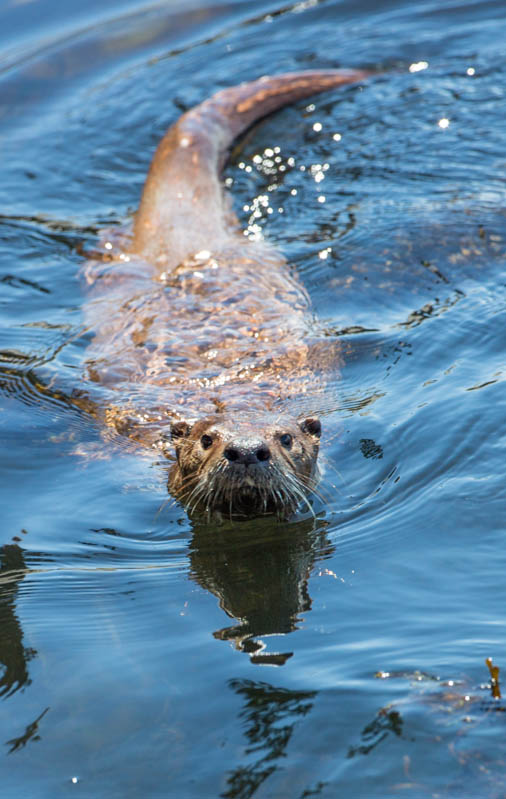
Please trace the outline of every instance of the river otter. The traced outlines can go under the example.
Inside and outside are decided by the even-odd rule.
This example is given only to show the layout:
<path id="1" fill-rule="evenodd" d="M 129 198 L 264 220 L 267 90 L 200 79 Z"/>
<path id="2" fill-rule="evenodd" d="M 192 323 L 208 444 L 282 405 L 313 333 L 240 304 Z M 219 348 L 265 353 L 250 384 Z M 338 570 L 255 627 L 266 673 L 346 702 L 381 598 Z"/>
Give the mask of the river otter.
<path id="1" fill-rule="evenodd" d="M 307 409 L 321 379 L 316 350 L 309 341 L 311 317 L 308 297 L 282 257 L 265 243 L 248 240 L 240 230 L 219 178 L 232 141 L 258 119 L 287 104 L 334 87 L 362 80 L 368 72 L 326 70 L 267 77 L 219 92 L 184 115 L 167 131 L 152 160 L 130 241 L 117 247 L 108 241 L 109 261 L 87 265 L 87 280 L 93 287 L 86 315 L 95 334 L 87 364 L 89 378 L 101 384 L 106 401 L 105 421 L 121 432 L 143 441 L 154 440 L 170 419 L 177 459 L 169 475 L 169 490 L 193 510 L 239 516 L 273 513 L 283 517 L 290 515 L 314 487 L 321 422 L 312 414 L 300 419 L 300 407 Z"/>

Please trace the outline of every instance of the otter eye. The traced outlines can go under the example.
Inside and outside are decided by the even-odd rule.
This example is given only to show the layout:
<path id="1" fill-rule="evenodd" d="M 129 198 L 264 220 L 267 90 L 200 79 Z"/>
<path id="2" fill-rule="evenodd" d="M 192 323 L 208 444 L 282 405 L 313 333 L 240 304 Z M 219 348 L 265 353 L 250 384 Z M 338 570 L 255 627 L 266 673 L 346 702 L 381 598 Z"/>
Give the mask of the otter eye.
<path id="1" fill-rule="evenodd" d="M 204 434 L 201 438 L 200 442 L 203 449 L 208 449 L 212 446 L 213 442 L 213 440 L 210 435 Z"/>
<path id="2" fill-rule="evenodd" d="M 291 435 L 289 433 L 285 433 L 280 436 L 280 442 L 283 447 L 287 449 L 290 449 L 292 445 L 293 440 Z"/>

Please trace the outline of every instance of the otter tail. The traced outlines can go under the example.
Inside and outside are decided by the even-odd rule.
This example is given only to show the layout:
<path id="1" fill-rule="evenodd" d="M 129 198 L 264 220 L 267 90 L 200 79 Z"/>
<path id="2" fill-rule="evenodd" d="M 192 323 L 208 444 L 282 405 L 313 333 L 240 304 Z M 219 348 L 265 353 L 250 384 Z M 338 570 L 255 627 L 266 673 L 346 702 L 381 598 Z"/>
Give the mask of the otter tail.
<path id="1" fill-rule="evenodd" d="M 183 115 L 167 132 L 158 147 L 150 167 L 135 223 L 133 250 L 151 260 L 157 259 L 165 266 L 176 264 L 192 253 L 217 247 L 228 237 L 227 206 L 218 178 L 233 140 L 259 119 L 288 104 L 321 92 L 367 78 L 371 73 L 359 70 L 313 70 L 263 78 L 221 91 Z"/>

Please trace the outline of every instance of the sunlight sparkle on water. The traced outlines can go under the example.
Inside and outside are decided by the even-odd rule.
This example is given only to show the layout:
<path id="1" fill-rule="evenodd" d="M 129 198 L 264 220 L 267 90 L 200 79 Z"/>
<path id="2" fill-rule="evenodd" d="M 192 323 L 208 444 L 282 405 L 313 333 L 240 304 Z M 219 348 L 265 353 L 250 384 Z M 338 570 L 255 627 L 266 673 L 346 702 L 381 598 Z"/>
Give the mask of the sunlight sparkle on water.
<path id="1" fill-rule="evenodd" d="M 318 122 L 315 122 L 313 125 L 313 130 L 316 132 L 320 132 L 322 129 L 322 123 Z"/>
<path id="2" fill-rule="evenodd" d="M 259 241 L 263 239 L 262 228 L 257 224 L 250 224 L 243 232 L 244 236 L 248 237 L 250 240 Z"/>
<path id="3" fill-rule="evenodd" d="M 328 170 L 329 166 L 328 164 L 313 164 L 310 168 L 311 174 L 316 183 L 320 183 L 324 179 L 325 175 L 323 173 Z"/>
<path id="4" fill-rule="evenodd" d="M 301 13 L 308 9 L 313 7 L 317 5 L 318 0 L 303 0 L 295 4 L 292 9 L 291 8 L 292 13 Z"/>
<path id="5" fill-rule="evenodd" d="M 469 76 L 471 76 L 475 75 L 475 68 L 471 67 L 470 67 L 466 70 L 466 74 Z"/>
<path id="6" fill-rule="evenodd" d="M 422 71 L 428 68 L 429 65 L 427 61 L 418 61 L 420 62 L 415 62 L 410 65 L 409 68 L 409 72 L 413 73 L 417 72 Z"/>
<path id="7" fill-rule="evenodd" d="M 438 125 L 441 129 L 445 129 L 448 128 L 450 124 L 450 120 L 447 118 L 442 118 L 438 121 Z"/>
<path id="8" fill-rule="evenodd" d="M 325 568 L 325 569 L 320 570 L 318 573 L 318 577 L 325 576 L 329 576 L 336 580 L 338 579 L 342 582 L 344 583 L 345 581 L 342 577 L 338 577 L 338 576 L 333 570 Z"/>

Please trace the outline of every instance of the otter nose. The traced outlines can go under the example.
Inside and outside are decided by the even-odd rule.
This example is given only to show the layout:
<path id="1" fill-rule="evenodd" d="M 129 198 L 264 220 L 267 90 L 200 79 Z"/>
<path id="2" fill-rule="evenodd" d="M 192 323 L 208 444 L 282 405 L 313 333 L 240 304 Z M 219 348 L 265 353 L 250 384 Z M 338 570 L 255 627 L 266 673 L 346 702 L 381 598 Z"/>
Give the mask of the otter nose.
<path id="1" fill-rule="evenodd" d="M 269 460 L 271 456 L 271 453 L 268 447 L 264 444 L 256 445 L 252 447 L 248 446 L 228 445 L 223 454 L 226 459 L 230 462 L 244 465 L 255 464 L 259 462 L 264 462 Z"/>

